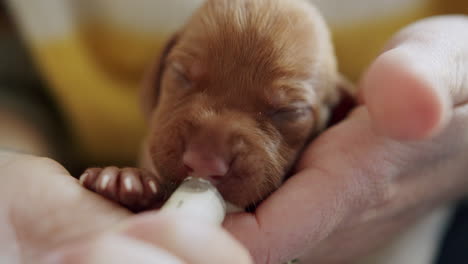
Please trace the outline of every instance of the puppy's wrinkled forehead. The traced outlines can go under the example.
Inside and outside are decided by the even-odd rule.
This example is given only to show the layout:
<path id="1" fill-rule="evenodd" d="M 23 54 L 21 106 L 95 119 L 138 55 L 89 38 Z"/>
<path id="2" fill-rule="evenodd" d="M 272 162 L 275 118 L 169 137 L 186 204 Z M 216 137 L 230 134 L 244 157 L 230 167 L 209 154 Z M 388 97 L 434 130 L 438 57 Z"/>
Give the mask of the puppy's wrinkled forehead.
<path id="1" fill-rule="evenodd" d="M 212 89 L 211 93 L 223 93 L 230 92 L 242 93 L 244 89 L 249 89 L 248 94 L 252 96 L 252 86 L 257 87 L 256 92 L 268 95 L 272 89 L 278 90 L 277 87 L 291 87 L 305 81 L 319 80 L 322 68 L 335 68 L 334 62 L 327 59 L 327 54 L 332 52 L 326 27 L 317 11 L 311 6 L 299 0 L 208 0 L 206 4 L 195 14 L 182 31 L 178 43 L 169 57 L 171 61 L 176 61 L 183 66 L 191 77 L 200 81 L 209 81 L 210 85 L 206 85 L 207 89 Z M 223 90 L 215 84 L 223 85 Z M 233 84 L 237 87 L 226 87 Z"/>

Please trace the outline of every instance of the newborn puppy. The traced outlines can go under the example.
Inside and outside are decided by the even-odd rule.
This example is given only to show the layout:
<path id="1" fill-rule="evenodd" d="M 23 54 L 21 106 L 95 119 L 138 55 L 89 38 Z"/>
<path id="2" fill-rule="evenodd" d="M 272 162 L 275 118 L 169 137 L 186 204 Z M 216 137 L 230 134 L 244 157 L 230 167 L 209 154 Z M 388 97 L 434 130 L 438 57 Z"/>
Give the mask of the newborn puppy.
<path id="1" fill-rule="evenodd" d="M 257 203 L 280 186 L 307 142 L 326 126 L 332 108 L 339 102 L 341 79 L 337 71 L 333 49 L 327 27 L 318 11 L 305 0 L 208 0 L 167 45 L 148 77 L 143 89 L 143 105 L 149 121 L 149 134 L 144 146 L 145 169 L 107 167 L 103 169 L 88 169 L 80 178 L 84 186 L 120 203 L 133 210 L 147 209 L 162 199 L 189 175 L 205 178 L 215 184 L 226 200 L 242 208 Z"/>

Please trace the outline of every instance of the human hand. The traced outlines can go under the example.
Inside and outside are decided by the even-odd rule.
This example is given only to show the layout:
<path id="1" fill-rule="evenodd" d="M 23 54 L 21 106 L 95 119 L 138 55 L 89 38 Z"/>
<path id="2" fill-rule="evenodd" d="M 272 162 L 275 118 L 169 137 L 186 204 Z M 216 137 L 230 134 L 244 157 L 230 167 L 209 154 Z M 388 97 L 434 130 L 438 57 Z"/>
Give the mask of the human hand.
<path id="1" fill-rule="evenodd" d="M 400 231 L 436 207 L 463 196 L 468 190 L 467 164 L 468 146 L 468 24 L 468 18 L 460 16 L 447 16 L 427 19 L 409 26 L 396 35 L 364 76 L 360 88 L 360 106 L 344 121 L 331 128 L 320 136 L 308 147 L 298 165 L 296 174 L 259 206 L 254 214 L 239 214 L 228 216 L 224 226 L 249 249 L 257 263 L 280 263 L 297 258 L 303 263 L 349 263 L 383 244 Z"/>
<path id="2" fill-rule="evenodd" d="M 48 159 L 5 152 L 0 152 L 0 173 L 2 182 L 0 189 L 0 263 L 78 263 L 83 264 L 108 263 L 161 263 L 250 263 L 250 258 L 246 250 L 226 232 L 218 227 L 168 214 L 153 213 L 145 216 L 134 216 L 129 212 L 93 193 L 86 190 L 80 186 L 77 180 L 72 178 L 60 164 Z"/>
<path id="3" fill-rule="evenodd" d="M 0 263 L 37 263 L 40 258 L 57 248 L 70 243 L 93 236 L 129 217 L 131 213 L 104 199 L 86 190 L 59 164 L 53 160 L 8 152 L 0 152 Z"/>
<path id="4" fill-rule="evenodd" d="M 59 263 L 82 264 L 121 263 L 152 263 L 177 264 L 188 263 L 193 264 L 218 263 L 247 264 L 252 263 L 250 256 L 245 248 L 220 226 L 215 226 L 197 219 L 189 219 L 182 217 L 179 213 L 153 212 L 133 217 L 121 225 L 118 230 L 111 231 L 86 241 L 64 247 L 48 259 L 48 263 L 52 264 Z"/>

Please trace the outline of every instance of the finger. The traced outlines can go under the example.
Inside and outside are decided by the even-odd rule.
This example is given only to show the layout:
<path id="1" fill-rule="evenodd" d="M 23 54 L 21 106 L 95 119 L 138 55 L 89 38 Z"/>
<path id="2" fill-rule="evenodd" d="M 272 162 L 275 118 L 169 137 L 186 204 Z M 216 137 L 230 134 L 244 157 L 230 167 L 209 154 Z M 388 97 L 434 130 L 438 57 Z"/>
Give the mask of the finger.
<path id="1" fill-rule="evenodd" d="M 123 264 L 131 263 L 138 264 L 156 263 L 179 264 L 186 263 L 162 249 L 131 238 L 115 234 L 108 234 L 100 237 L 94 241 L 72 246 L 55 253 L 45 259 L 44 263 L 53 264 L 65 263 L 74 264 L 100 264 L 104 263 Z"/>
<path id="2" fill-rule="evenodd" d="M 388 160 L 393 157 L 398 158 L 395 152 L 400 151 L 401 144 L 391 144 L 393 140 L 373 134 L 370 125 L 370 119 L 364 107 L 360 107 L 358 112 L 354 112 L 351 117 L 339 123 L 316 139 L 307 149 L 299 163 L 298 173 L 287 180 L 281 188 L 276 191 L 258 207 L 254 214 L 241 214 L 229 215 L 224 222 L 224 227 L 248 248 L 256 263 L 284 263 L 302 256 L 309 250 L 313 249 L 336 230 L 354 221 L 366 208 L 370 208 L 381 201 L 386 196 L 385 181 L 394 173 L 398 163 L 394 164 Z M 299 263 L 310 263 L 305 259 L 299 259 Z M 365 168 L 362 164 L 373 164 Z"/>
<path id="3" fill-rule="evenodd" d="M 343 199 L 346 195 L 346 188 L 338 186 L 341 179 L 334 181 L 329 180 L 331 175 L 318 170 L 304 171 L 292 178 L 257 209 L 254 215 L 247 213 L 228 215 L 224 223 L 225 228 L 235 236 L 250 252 L 254 259 L 254 263 L 285 263 L 295 259 L 305 253 L 303 250 L 312 248 L 329 235 L 336 227 L 337 223 L 341 222 L 347 210 L 343 206 L 347 203 L 352 205 L 352 201 L 347 202 Z M 314 177 L 312 182 L 310 175 Z"/>
<path id="4" fill-rule="evenodd" d="M 224 230 L 221 227 L 212 225 L 192 219 L 186 219 L 182 218 L 176 213 L 159 213 L 146 214 L 139 218 L 135 219 L 124 229 L 124 233 L 129 236 L 161 247 L 184 260 L 186 263 L 197 264 L 221 263 L 230 264 L 245 264 L 252 263 L 249 255 L 247 251 L 240 243 L 235 240 Z"/>
<path id="5" fill-rule="evenodd" d="M 452 110 L 455 105 L 465 103 L 468 99 L 468 30 L 468 18 L 463 16 L 447 16 L 426 19 L 412 25 L 403 30 L 393 38 L 387 47 L 385 52 L 376 59 L 362 79 L 360 89 L 361 95 L 369 109 L 374 125 L 378 132 L 396 139 L 411 140 L 418 140 L 431 137 L 440 132 L 451 118 Z"/>

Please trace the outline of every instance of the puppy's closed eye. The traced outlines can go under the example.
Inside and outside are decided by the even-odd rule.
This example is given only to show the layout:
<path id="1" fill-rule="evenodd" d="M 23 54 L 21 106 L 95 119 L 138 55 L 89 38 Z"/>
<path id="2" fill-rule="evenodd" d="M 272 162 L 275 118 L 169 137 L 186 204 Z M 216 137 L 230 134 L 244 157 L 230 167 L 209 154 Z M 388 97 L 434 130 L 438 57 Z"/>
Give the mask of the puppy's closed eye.
<path id="1" fill-rule="evenodd" d="M 306 119 L 310 119 L 312 116 L 312 109 L 310 106 L 302 105 L 293 105 L 295 104 L 288 106 L 276 109 L 276 110 L 271 111 L 270 116 L 273 122 L 281 124 L 288 123 L 292 123 Z"/>
<path id="2" fill-rule="evenodd" d="M 188 74 L 186 70 L 183 65 L 177 62 L 174 62 L 169 65 L 167 72 L 170 81 L 172 82 L 177 86 L 188 89 L 193 86 L 192 85 L 192 80 L 190 79 Z"/>
<path id="3" fill-rule="evenodd" d="M 282 106 L 278 106 L 271 110 L 270 110 L 268 115 L 274 124 L 279 125 L 283 125 L 294 124 L 301 121 L 309 120 L 313 117 L 313 113 L 312 108 L 309 104 L 302 102 L 297 102 Z"/>

